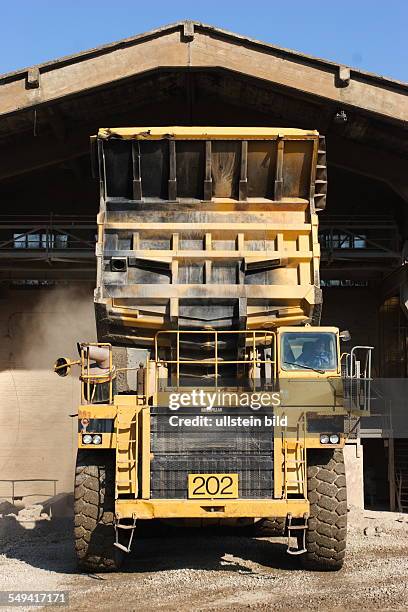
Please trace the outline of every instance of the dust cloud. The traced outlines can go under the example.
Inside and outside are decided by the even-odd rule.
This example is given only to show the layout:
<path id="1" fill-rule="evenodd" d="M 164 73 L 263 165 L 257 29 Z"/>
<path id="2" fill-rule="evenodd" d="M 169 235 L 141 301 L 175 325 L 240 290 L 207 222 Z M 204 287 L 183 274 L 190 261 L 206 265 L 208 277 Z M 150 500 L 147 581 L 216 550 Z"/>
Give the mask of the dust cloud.
<path id="1" fill-rule="evenodd" d="M 93 288 L 88 285 L 69 285 L 40 291 L 24 292 L 24 304 L 20 301 L 15 310 L 10 313 L 7 324 L 7 334 L 10 340 L 11 348 L 9 360 L 11 366 L 18 369 L 39 370 L 45 369 L 50 370 L 58 357 L 62 356 L 77 360 L 78 356 L 76 345 L 77 341 L 96 341 L 96 331 L 93 300 Z"/>
<path id="2" fill-rule="evenodd" d="M 71 375 L 66 378 L 59 378 L 53 371 L 53 365 L 60 355 L 75 360 L 77 356 L 76 341 L 94 341 L 96 337 L 93 296 L 93 287 L 89 284 L 71 284 L 63 286 L 38 288 L 10 288 L 0 294 L 0 472 L 4 482 L 0 484 L 0 496 L 10 496 L 10 483 L 3 479 L 21 479 L 17 494 L 23 496 L 50 493 L 51 482 L 30 482 L 26 479 L 56 479 L 58 493 L 72 490 L 76 449 L 77 421 L 69 416 L 76 413 L 80 399 L 79 368 L 73 368 Z"/>

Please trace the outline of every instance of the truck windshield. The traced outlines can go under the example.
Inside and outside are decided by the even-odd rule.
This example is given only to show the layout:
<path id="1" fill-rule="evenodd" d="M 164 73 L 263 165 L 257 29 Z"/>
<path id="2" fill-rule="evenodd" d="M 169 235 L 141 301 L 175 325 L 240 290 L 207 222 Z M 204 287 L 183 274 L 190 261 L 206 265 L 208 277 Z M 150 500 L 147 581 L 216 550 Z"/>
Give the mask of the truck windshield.
<path id="1" fill-rule="evenodd" d="M 281 347 L 281 366 L 283 370 L 301 370 L 308 369 L 320 371 L 333 370 L 337 370 L 337 345 L 335 333 L 325 332 L 286 332 L 282 334 Z"/>

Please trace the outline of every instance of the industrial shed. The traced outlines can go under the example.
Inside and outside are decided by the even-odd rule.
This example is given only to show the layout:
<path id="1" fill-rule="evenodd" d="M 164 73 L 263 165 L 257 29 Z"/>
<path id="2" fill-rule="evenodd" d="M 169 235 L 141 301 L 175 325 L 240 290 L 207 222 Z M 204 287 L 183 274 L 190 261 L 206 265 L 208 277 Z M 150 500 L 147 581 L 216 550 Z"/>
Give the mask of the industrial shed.
<path id="1" fill-rule="evenodd" d="M 70 491 L 75 447 L 73 426 L 79 392 L 75 380 L 61 381 L 50 372 L 55 356 L 74 356 L 75 341 L 94 338 L 92 291 L 95 284 L 95 240 L 99 184 L 92 178 L 88 139 L 101 127 L 165 125 L 273 126 L 315 129 L 326 136 L 328 177 L 326 208 L 320 215 L 321 277 L 324 299 L 322 322 L 351 330 L 354 344 L 374 345 L 375 377 L 405 378 L 408 374 L 408 293 L 406 268 L 408 223 L 407 125 L 408 107 L 406 84 L 284 49 L 200 23 L 184 21 L 86 52 L 0 76 L 0 194 L 2 206 L 0 216 L 0 390 L 2 395 L 0 463 L 4 479 L 57 478 L 59 491 Z M 392 425 L 381 423 L 362 431 L 366 473 L 377 475 L 376 491 L 365 489 L 368 502 L 394 508 L 396 474 L 408 482 L 408 440 L 393 440 Z M 361 502 L 362 447 L 357 443 L 349 449 L 350 478 L 355 479 L 356 503 Z M 26 491 L 27 483 L 20 483 L 20 494 Z M 10 483 L 1 483 L 3 494 Z M 44 445 L 44 429 L 50 435 Z"/>

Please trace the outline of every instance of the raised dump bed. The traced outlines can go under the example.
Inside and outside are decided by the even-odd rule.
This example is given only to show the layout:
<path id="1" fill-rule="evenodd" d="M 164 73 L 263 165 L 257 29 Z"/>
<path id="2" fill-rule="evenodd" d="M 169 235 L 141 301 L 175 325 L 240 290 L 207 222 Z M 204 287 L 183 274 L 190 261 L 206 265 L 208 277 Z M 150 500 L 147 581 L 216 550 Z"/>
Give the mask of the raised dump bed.
<path id="1" fill-rule="evenodd" d="M 93 140 L 94 164 L 100 180 L 101 196 L 97 253 L 98 263 L 97 286 L 95 297 L 99 340 L 125 345 L 151 346 L 156 331 L 166 329 L 269 329 L 281 325 L 318 323 L 320 312 L 318 221 L 316 211 L 324 208 L 326 195 L 326 169 L 324 140 L 317 132 L 283 128 L 142 127 L 138 128 L 102 129 Z"/>

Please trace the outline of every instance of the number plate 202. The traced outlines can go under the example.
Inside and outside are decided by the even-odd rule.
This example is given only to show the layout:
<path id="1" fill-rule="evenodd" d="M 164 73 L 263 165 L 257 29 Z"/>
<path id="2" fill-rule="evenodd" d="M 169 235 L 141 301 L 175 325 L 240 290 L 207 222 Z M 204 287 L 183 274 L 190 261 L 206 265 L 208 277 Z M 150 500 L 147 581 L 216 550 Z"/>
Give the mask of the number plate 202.
<path id="1" fill-rule="evenodd" d="M 227 498 L 232 499 L 238 498 L 238 474 L 188 474 L 188 499 L 199 499 L 212 498 L 223 499 Z"/>

